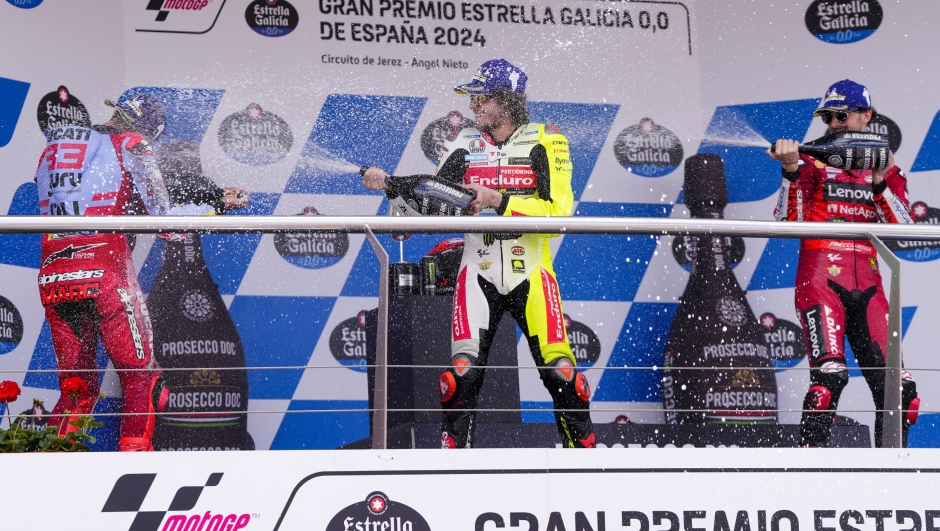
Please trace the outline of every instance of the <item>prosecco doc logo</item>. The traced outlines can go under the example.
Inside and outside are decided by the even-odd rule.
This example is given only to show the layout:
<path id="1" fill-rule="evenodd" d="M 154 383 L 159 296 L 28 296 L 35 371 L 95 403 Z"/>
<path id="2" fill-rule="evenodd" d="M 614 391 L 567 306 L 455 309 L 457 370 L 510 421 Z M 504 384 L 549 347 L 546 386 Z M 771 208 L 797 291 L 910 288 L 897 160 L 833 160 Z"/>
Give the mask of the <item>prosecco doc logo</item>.
<path id="1" fill-rule="evenodd" d="M 372 531 L 376 529 L 383 531 L 430 531 L 430 527 L 426 520 L 415 510 L 403 503 L 390 500 L 384 493 L 376 491 L 368 495 L 364 501 L 353 504 L 338 512 L 331 520 L 327 526 L 326 531 Z"/>
<path id="2" fill-rule="evenodd" d="M 263 110 L 258 104 L 251 104 L 243 111 L 228 116 L 221 124 L 218 135 L 220 145 L 224 152 L 238 162 L 254 165 L 268 165 L 279 161 L 287 155 L 293 145 L 293 136 L 289 126 L 283 119 L 273 113 Z"/>
<path id="3" fill-rule="evenodd" d="M 883 19 L 883 12 L 878 0 L 815 0 L 809 5 L 805 17 L 805 22 L 808 29 L 815 37 L 826 42 L 838 44 L 846 44 L 856 42 L 866 38 L 873 34 L 879 27 Z"/>
<path id="4" fill-rule="evenodd" d="M 45 136 L 51 130 L 63 126 L 71 126 L 90 127 L 91 123 L 89 114 L 86 108 L 80 100 L 69 92 L 65 86 L 60 86 L 57 90 L 46 94 L 40 101 L 37 110 L 37 119 L 40 128 Z"/>
<path id="5" fill-rule="evenodd" d="M 644 118 L 636 125 L 624 129 L 618 136 L 614 145 L 614 152 L 618 162 L 631 172 L 644 177 L 659 177 L 671 173 L 683 160 L 683 147 L 677 136 L 666 128 L 656 124 L 649 118 Z"/>
<path id="6" fill-rule="evenodd" d="M 437 119 L 431 122 L 424 130 L 421 137 L 421 147 L 424 154 L 433 164 L 437 164 L 439 159 L 443 153 L 443 145 L 449 135 L 459 132 L 462 129 L 475 126 L 474 121 L 466 118 L 459 112 L 455 110 L 450 112 L 447 117 Z"/>

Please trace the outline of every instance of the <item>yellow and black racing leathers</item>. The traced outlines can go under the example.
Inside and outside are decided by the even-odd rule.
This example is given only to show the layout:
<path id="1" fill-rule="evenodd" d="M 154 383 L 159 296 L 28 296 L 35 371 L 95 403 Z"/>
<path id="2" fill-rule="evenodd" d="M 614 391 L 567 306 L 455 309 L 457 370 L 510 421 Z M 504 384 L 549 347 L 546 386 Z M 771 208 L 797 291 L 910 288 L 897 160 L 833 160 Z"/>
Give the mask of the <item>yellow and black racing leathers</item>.
<path id="1" fill-rule="evenodd" d="M 548 239 L 557 235 L 541 234 L 467 234 L 455 289 L 452 322 L 452 366 L 440 378 L 440 394 L 443 408 L 442 443 L 443 447 L 469 447 L 473 445 L 474 413 L 491 343 L 503 312 L 509 311 L 524 333 L 543 382 L 553 399 L 558 428 L 565 447 L 595 447 L 594 433 L 589 411 L 590 390 L 586 378 L 578 371 L 568 340 L 558 286 L 553 269 Z M 475 183 L 500 191 L 504 197 L 495 214 L 506 216 L 571 216 L 573 207 L 573 195 L 571 187 L 572 164 L 567 140 L 555 127 L 532 123 L 518 127 L 506 141 L 497 144 L 487 133 L 474 128 L 466 128 L 449 136 L 439 160 L 438 178 L 457 183 Z"/>

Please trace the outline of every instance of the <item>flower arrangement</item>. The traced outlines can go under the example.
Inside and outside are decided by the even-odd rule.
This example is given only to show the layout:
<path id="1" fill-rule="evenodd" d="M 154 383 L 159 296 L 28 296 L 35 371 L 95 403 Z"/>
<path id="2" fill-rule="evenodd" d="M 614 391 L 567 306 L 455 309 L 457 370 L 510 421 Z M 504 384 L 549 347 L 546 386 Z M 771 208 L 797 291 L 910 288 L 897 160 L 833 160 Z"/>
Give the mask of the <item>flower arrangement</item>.
<path id="1" fill-rule="evenodd" d="M 13 381 L 2 381 L 0 385 L 0 403 L 6 404 L 6 415 L 9 425 L 9 429 L 3 429 L 0 425 L 0 453 L 39 452 L 64 452 L 91 451 L 89 445 L 97 442 L 94 436 L 88 434 L 89 430 L 102 426 L 103 422 L 97 422 L 90 416 L 82 416 L 70 422 L 77 430 L 60 436 L 58 426 L 46 426 L 41 429 L 36 429 L 20 426 L 26 424 L 25 419 L 21 418 L 14 423 L 11 414 L 11 405 L 22 394 L 19 386 Z M 79 378 L 69 378 L 62 383 L 62 390 L 73 399 L 88 391 L 87 384 Z M 42 403 L 34 400 L 34 409 L 42 410 Z M 78 382 L 69 382 L 74 379 Z"/>

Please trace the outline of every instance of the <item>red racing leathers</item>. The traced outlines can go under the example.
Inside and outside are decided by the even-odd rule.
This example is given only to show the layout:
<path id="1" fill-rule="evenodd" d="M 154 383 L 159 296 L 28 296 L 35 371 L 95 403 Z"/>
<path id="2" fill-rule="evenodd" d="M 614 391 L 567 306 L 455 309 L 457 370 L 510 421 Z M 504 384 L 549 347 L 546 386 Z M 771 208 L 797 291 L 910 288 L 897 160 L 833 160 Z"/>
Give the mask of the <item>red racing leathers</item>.
<path id="1" fill-rule="evenodd" d="M 154 412 L 163 389 L 158 383 L 161 373 L 152 353 L 153 334 L 143 295 L 138 285 L 126 234 L 65 233 L 43 235 L 42 261 L 38 280 L 40 295 L 50 327 L 59 369 L 60 383 L 74 376 L 86 381 L 89 391 L 77 395 L 63 392 L 53 410 L 52 424 L 60 426 L 60 432 L 73 431 L 68 422 L 77 416 L 92 414 L 100 389 L 96 361 L 96 352 L 99 334 L 115 369 L 132 369 L 118 372 L 123 398 L 120 450 L 151 450 L 150 441 L 154 425 Z M 93 128 L 61 127 L 50 131 L 48 143 L 40 159 L 36 175 L 41 216 L 104 216 L 123 215 L 133 208 L 158 216 L 167 212 L 168 197 L 149 143 L 137 135 L 102 126 Z"/>
<path id="2" fill-rule="evenodd" d="M 800 432 L 802 446 L 827 446 L 840 394 L 849 381 L 843 344 L 846 336 L 872 393 L 876 409 L 883 410 L 888 323 L 888 303 L 883 291 L 876 250 L 865 240 L 802 240 L 797 269 L 795 300 L 803 328 L 811 370 L 811 386 L 804 400 Z M 896 166 L 888 171 L 883 182 L 874 186 L 871 170 L 849 171 L 831 167 L 807 155 L 802 155 L 796 172 L 785 172 L 775 214 L 776 220 L 803 221 L 911 223 L 905 174 Z M 908 373 L 903 372 L 903 406 L 908 412 L 904 420 L 905 441 L 908 426 L 916 422 L 919 403 L 915 384 Z M 881 413 L 876 413 L 875 444 L 881 446 Z"/>

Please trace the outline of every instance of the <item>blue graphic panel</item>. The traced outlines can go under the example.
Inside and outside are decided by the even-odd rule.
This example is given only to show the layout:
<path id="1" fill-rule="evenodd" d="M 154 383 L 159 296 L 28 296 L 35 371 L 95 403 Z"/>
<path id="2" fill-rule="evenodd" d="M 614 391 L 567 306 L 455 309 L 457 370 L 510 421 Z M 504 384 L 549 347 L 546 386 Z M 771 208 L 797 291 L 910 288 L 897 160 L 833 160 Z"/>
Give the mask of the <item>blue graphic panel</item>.
<path id="1" fill-rule="evenodd" d="M 51 336 L 51 330 L 48 321 L 43 320 L 40 333 L 33 352 L 23 384 L 28 387 L 59 390 L 59 384 L 58 375 L 54 372 L 32 372 L 39 370 L 47 370 L 54 371 L 58 368 Z"/>
<path id="2" fill-rule="evenodd" d="M 30 84 L 25 82 L 0 77 L 0 147 L 6 146 L 11 140 L 27 95 Z"/>
<path id="3" fill-rule="evenodd" d="M 920 414 L 918 418 L 918 423 L 910 427 L 908 441 L 908 448 L 935 448 L 940 447 L 940 414 L 933 413 L 931 414 Z"/>
<path id="4" fill-rule="evenodd" d="M 221 295 L 235 294 L 248 268 L 263 235 L 258 234 L 203 234 L 201 239 L 205 261 Z M 148 294 L 162 264 L 164 245 L 163 239 L 158 237 L 154 242 L 138 274 L 138 280 L 143 292 Z M 259 193 L 252 193 L 249 208 L 228 212 L 228 216 L 254 215 L 272 215 L 281 194 Z"/>
<path id="5" fill-rule="evenodd" d="M 11 265 L 34 268 L 39 268 L 41 260 L 41 234 L 0 234 L 0 263 Z M 36 182 L 28 182 L 19 186 L 14 194 L 8 213 L 10 216 L 19 215 L 38 216 L 40 213 L 38 203 L 38 194 Z"/>
<path id="6" fill-rule="evenodd" d="M 864 39 L 872 35 L 875 31 L 874 29 L 868 30 L 862 30 L 844 29 L 846 30 L 823 33 L 812 33 L 815 37 L 825 42 L 835 44 L 850 44 Z"/>
<path id="7" fill-rule="evenodd" d="M 626 367 L 645 367 L 662 366 L 664 349 L 678 303 L 633 303 L 616 344 L 607 364 L 607 368 Z M 605 371 L 598 385 L 594 396 L 594 400 L 623 402 L 640 401 L 661 401 L 661 371 L 643 370 L 616 369 Z"/>
<path id="8" fill-rule="evenodd" d="M 940 169 L 940 111 L 935 116 L 929 128 L 926 136 L 918 152 L 912 167 L 911 172 L 926 171 Z"/>
<path id="9" fill-rule="evenodd" d="M 270 448 L 274 450 L 301 449 L 329 449 L 338 447 L 370 436 L 369 424 L 368 401 L 337 401 L 297 400 L 291 402 Z M 351 410 L 359 409 L 361 412 L 344 411 L 311 413 L 291 413 L 291 411 L 318 410 Z"/>
<path id="10" fill-rule="evenodd" d="M 41 4 L 43 0 L 7 0 L 7 2 L 16 7 L 24 9 L 31 9 Z"/>
<path id="11" fill-rule="evenodd" d="M 163 105 L 167 118 L 166 131 L 159 141 L 166 141 L 175 139 L 192 141 L 198 144 L 203 138 L 225 91 L 221 89 L 186 89 L 162 87 L 134 87 L 123 93 L 118 101 L 122 102 L 144 92 L 155 98 Z"/>
<path id="12" fill-rule="evenodd" d="M 258 234 L 211 234 L 203 235 L 202 239 L 204 256 L 208 267 L 218 287 L 221 294 L 235 294 L 248 268 L 263 235 Z M 248 208 L 226 213 L 226 216 L 265 216 L 272 215 L 280 198 L 280 194 L 262 193 L 253 192 L 251 196 L 251 200 Z"/>
<path id="13" fill-rule="evenodd" d="M 656 246 L 657 237 L 648 235 L 578 235 L 573 234 L 565 236 L 554 261 L 554 267 L 561 291 L 564 300 L 585 300 L 632 301 L 639 287 Z M 581 216 L 652 217 L 667 217 L 672 209 L 671 205 L 631 203 L 589 203 L 581 202 L 575 214 Z"/>
<path id="14" fill-rule="evenodd" d="M 748 286 L 746 291 L 795 287 L 796 269 L 799 251 L 800 239 L 770 239 L 767 243 Z"/>
<path id="15" fill-rule="evenodd" d="M 619 110 L 619 105 L 603 104 L 589 104 L 542 102 L 529 102 L 530 121 L 556 125 L 569 142 L 571 158 L 573 166 L 572 185 L 575 201 L 580 200 L 581 195 L 589 179 L 614 120 Z"/>
<path id="16" fill-rule="evenodd" d="M 236 296 L 231 304 L 230 313 L 243 343 L 247 367 L 306 366 L 335 303 L 335 297 L 280 297 Z M 249 396 L 253 399 L 291 399 L 304 369 L 289 370 L 267 369 L 265 370 L 248 370 Z"/>
<path id="17" fill-rule="evenodd" d="M 766 146 L 742 147 L 748 143 L 771 142 L 781 138 L 803 140 L 813 119 L 812 114 L 818 105 L 819 99 L 798 100 L 717 107 L 705 134 L 705 138 L 699 148 L 699 153 L 712 153 L 721 156 L 724 161 L 730 202 L 745 202 L 761 200 L 777 192 L 780 185 L 780 164 L 766 156 Z"/>
<path id="18" fill-rule="evenodd" d="M 315 193 L 376 195 L 384 192 L 366 190 L 357 169 L 362 165 L 379 166 L 391 173 L 396 168 L 424 107 L 427 98 L 331 94 L 327 97 L 295 169 L 285 189 L 285 193 Z"/>
<path id="19" fill-rule="evenodd" d="M 553 410 L 554 408 L 553 402 L 549 401 L 521 401 L 521 421 L 527 423 L 555 423 L 555 419 Z"/>

